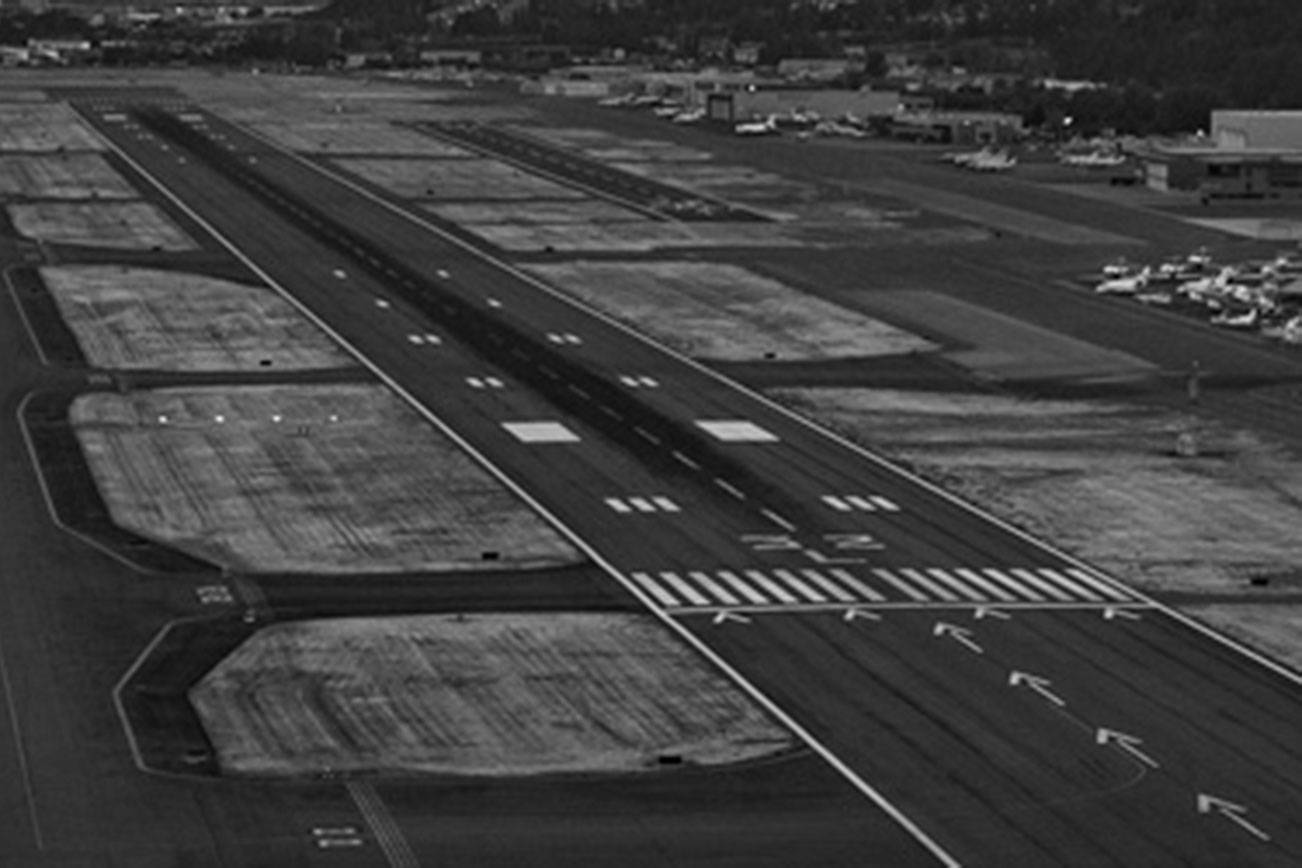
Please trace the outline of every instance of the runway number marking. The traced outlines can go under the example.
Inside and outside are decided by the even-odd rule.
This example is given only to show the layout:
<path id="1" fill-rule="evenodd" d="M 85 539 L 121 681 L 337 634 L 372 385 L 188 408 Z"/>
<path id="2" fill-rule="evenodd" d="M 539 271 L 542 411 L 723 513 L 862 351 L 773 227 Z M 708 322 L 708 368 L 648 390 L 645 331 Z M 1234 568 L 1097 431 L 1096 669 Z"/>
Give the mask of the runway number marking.
<path id="1" fill-rule="evenodd" d="M 432 333 L 428 333 L 418 334 L 415 333 L 407 335 L 408 342 L 414 345 L 427 345 L 436 346 L 442 343 L 441 337 Z"/>
<path id="2" fill-rule="evenodd" d="M 195 594 L 201 604 L 206 605 L 229 605 L 234 603 L 234 598 L 229 587 L 225 585 L 205 585 L 195 588 Z"/>
<path id="3" fill-rule="evenodd" d="M 311 829 L 312 838 L 319 849 L 352 848 L 363 846 L 364 841 L 356 827 L 352 826 L 340 826 L 336 827 L 315 827 Z"/>
<path id="4" fill-rule="evenodd" d="M 582 339 L 578 336 L 572 333 L 567 333 L 549 332 L 546 336 L 548 341 L 554 344 L 561 345 L 579 345 L 583 343 Z"/>
<path id="5" fill-rule="evenodd" d="M 505 389 L 505 382 L 496 377 L 476 377 L 472 376 L 466 378 L 466 382 L 471 388 L 478 389 Z"/>
<path id="6" fill-rule="evenodd" d="M 618 380 L 624 385 L 630 388 L 658 388 L 659 382 L 653 378 L 648 376 L 632 375 L 621 375 Z"/>

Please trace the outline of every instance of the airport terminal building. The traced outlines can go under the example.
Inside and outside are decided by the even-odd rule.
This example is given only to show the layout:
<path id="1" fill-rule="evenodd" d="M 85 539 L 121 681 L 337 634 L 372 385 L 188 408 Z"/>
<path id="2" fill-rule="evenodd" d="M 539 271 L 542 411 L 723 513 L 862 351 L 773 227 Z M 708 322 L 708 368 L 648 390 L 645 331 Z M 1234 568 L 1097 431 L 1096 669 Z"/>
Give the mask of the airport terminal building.
<path id="1" fill-rule="evenodd" d="M 1196 191 L 1207 201 L 1214 199 L 1269 199 L 1302 198 L 1302 111 L 1217 110 L 1212 113 L 1210 138 L 1205 142 L 1172 144 L 1152 143 L 1143 154 L 1146 182 L 1152 189 Z"/>

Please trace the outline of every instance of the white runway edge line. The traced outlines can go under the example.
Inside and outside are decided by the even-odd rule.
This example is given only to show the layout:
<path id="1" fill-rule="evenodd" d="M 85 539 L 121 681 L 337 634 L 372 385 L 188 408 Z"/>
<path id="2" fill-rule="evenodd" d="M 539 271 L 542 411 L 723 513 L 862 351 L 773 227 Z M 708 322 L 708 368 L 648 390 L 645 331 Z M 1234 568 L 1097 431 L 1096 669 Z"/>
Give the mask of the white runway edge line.
<path id="1" fill-rule="evenodd" d="M 692 632 L 661 609 L 638 586 L 508 476 L 405 389 L 293 295 L 168 188 L 107 137 L 102 137 L 109 148 L 185 213 L 242 263 L 341 346 L 441 432 L 463 449 L 507 488 L 524 501 L 637 599 L 651 614 L 724 674 L 820 757 L 910 835 L 946 868 L 961 868 L 962 864 L 896 807 L 798 722 Z M 253 137 L 307 165 L 311 163 L 259 137 Z M 382 199 L 375 199 L 399 213 L 404 213 Z M 343 180 L 352 189 L 360 190 L 351 182 Z M 332 173 L 322 171 L 325 176 L 336 180 Z"/>
<path id="2" fill-rule="evenodd" d="M 680 622 L 655 605 L 645 592 L 449 426 L 277 282 L 207 221 L 107 137 L 101 136 L 109 148 L 227 249 L 248 268 L 353 356 L 379 379 L 533 509 L 618 582 L 658 620 L 722 672 L 758 704 L 822 758 L 855 788 L 906 831 L 942 865 L 948 868 L 961 868 L 962 863 L 951 854 L 794 719 Z M 346 179 L 339 179 L 331 173 L 319 170 L 326 177 L 338 180 L 400 214 L 406 214 L 389 203 L 373 196 Z M 274 149 L 308 165 L 312 164 L 258 136 L 251 135 Z"/>
<path id="3" fill-rule="evenodd" d="M 449 233 L 418 215 L 373 193 L 350 179 L 286 149 L 266 137 L 238 127 L 250 137 L 324 175 L 460 248 L 564 303 L 691 367 L 699 373 L 760 403 L 797 424 L 835 442 L 899 477 L 914 484 L 968 512 L 1107 583 L 1118 585 L 1152 608 L 1298 685 L 1302 685 L 1302 674 L 1224 634 L 1190 616 L 1128 586 L 1085 561 L 1050 544 L 968 502 L 857 443 L 778 403 L 772 399 L 686 356 L 558 290 L 539 279 Z"/>

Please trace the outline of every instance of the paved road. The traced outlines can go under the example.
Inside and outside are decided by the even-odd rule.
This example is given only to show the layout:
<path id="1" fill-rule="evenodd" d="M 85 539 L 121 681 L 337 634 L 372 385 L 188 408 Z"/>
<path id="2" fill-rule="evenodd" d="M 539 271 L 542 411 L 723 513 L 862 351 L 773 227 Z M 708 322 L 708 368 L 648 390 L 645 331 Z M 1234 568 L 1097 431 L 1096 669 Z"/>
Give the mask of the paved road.
<path id="1" fill-rule="evenodd" d="M 403 288 L 340 254 L 192 158 L 180 163 L 176 148 L 88 110 L 99 128 L 424 407 L 465 438 L 586 544 L 622 586 L 766 696 L 845 779 L 894 809 L 917 840 L 913 858 L 976 864 L 1286 865 L 1302 860 L 1302 745 L 1290 723 L 1302 708 L 1297 681 L 1227 649 L 1105 578 L 963 508 L 884 464 L 793 419 L 766 402 L 551 295 L 523 277 L 432 234 L 428 227 L 211 117 L 202 126 L 270 177 L 456 297 L 489 307 L 497 322 L 540 339 L 560 370 L 574 364 L 625 389 L 667 431 L 695 431 L 687 449 L 670 450 L 655 431 L 612 433 L 609 418 L 629 405 L 582 398 L 544 400 L 507 355 L 485 362 L 401 299 Z M 863 817 L 883 818 L 865 798 Z"/>

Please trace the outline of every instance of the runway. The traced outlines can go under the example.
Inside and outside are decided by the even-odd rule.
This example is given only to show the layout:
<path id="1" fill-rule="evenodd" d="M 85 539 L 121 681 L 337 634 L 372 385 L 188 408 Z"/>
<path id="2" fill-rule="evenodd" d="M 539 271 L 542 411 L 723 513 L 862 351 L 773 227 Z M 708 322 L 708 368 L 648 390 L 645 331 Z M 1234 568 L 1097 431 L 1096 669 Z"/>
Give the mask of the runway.
<path id="1" fill-rule="evenodd" d="M 414 404 L 452 431 L 578 541 L 607 572 L 613 594 L 658 614 L 764 699 L 806 738 L 799 779 L 812 780 L 810 801 L 781 796 L 782 780 L 767 784 L 782 821 L 770 826 L 742 794 L 743 815 L 685 809 L 663 825 L 635 809 L 603 820 L 597 783 L 565 787 L 580 820 L 564 829 L 574 865 L 617 850 L 622 864 L 759 864 L 767 846 L 793 846 L 813 864 L 851 864 L 868 848 L 863 864 L 1064 865 L 1287 865 L 1302 861 L 1302 747 L 1295 728 L 1302 702 L 1297 680 L 1186 626 L 1150 600 L 994 521 L 750 392 L 571 303 L 513 268 L 435 231 L 438 227 L 355 181 L 281 151 L 204 112 L 197 128 L 271 183 L 260 197 L 150 130 L 109 119 L 106 108 L 84 106 L 83 114 L 129 162 L 144 169 L 272 282 L 297 299 Z M 476 864 L 508 864 L 540 824 L 514 794 L 476 785 L 464 806 L 501 806 L 513 846 L 480 839 L 483 816 L 467 809 L 451 838 L 439 838 L 440 810 L 385 783 L 376 790 L 418 854 L 476 853 Z M 504 338 L 498 351 L 431 312 L 431 286 L 480 312 Z M 728 781 L 722 772 L 673 790 L 685 806 Z M 351 257 L 325 238 L 342 227 L 359 242 Z M 822 829 L 855 827 L 817 846 Z"/>

